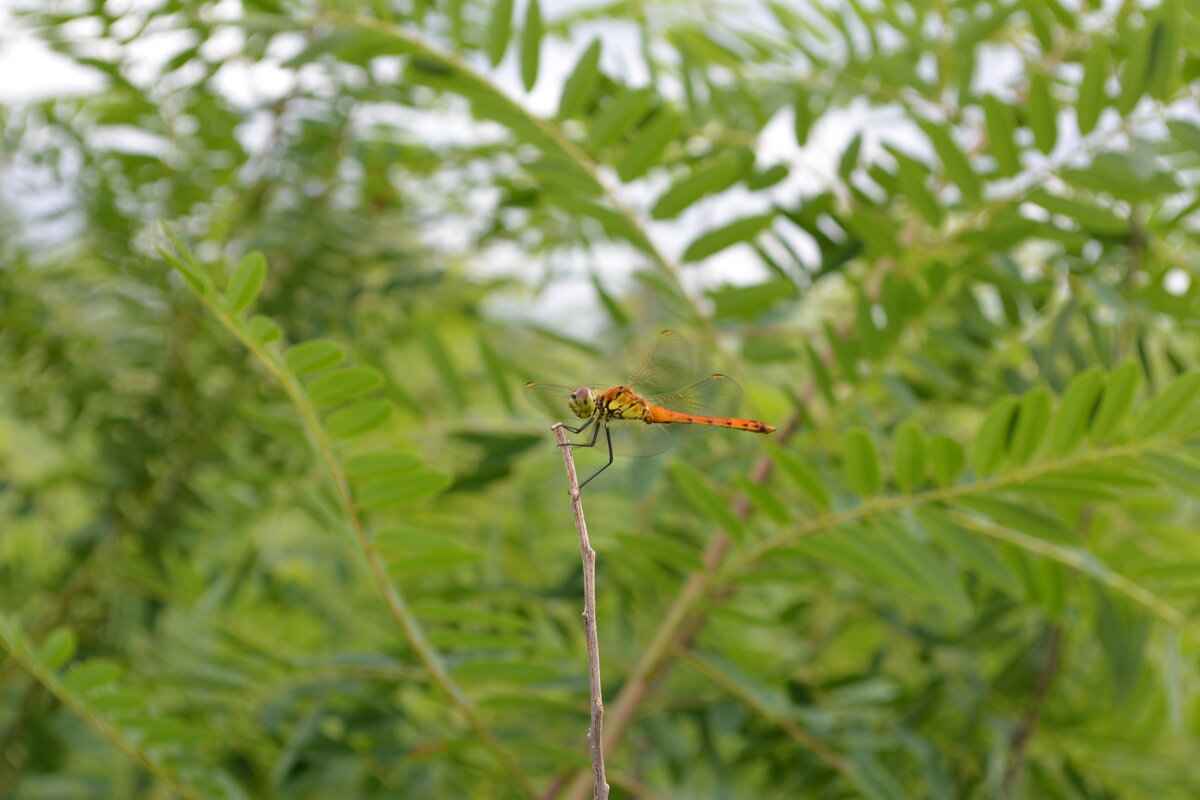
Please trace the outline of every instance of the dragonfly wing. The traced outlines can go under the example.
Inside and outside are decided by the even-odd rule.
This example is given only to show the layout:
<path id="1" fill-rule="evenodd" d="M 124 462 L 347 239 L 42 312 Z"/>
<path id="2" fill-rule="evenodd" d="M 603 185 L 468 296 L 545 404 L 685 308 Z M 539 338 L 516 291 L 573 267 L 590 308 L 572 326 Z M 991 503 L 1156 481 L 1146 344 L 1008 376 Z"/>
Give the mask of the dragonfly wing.
<path id="1" fill-rule="evenodd" d="M 721 374 L 715 374 L 695 381 L 673 391 L 655 394 L 650 398 L 652 402 L 667 409 L 701 416 L 728 417 L 733 415 L 740 404 L 743 394 L 740 385 L 733 379 Z"/>
<path id="2" fill-rule="evenodd" d="M 668 428 L 675 427 L 656 424 L 647 424 L 639 420 L 614 420 L 608 424 L 612 438 L 614 454 L 619 457 L 648 457 L 660 454 L 670 447 L 675 439 Z M 597 447 L 602 446 L 598 440 Z"/>
<path id="3" fill-rule="evenodd" d="M 659 335 L 649 356 L 630 376 L 628 383 L 636 391 L 644 395 L 652 395 L 674 391 L 688 384 L 693 378 L 693 360 L 691 346 L 684 337 L 674 331 L 663 331 Z"/>

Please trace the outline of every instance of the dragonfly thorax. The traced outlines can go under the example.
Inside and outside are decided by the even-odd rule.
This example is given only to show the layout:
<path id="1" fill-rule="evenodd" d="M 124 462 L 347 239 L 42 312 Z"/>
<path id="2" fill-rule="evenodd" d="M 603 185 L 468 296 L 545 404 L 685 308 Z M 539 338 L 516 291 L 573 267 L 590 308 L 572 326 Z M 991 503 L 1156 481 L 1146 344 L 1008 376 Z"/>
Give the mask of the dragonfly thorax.
<path id="1" fill-rule="evenodd" d="M 572 412 L 579 418 L 589 418 L 594 414 L 596 406 L 596 395 L 590 388 L 585 386 L 578 389 L 571 393 L 568 405 Z"/>

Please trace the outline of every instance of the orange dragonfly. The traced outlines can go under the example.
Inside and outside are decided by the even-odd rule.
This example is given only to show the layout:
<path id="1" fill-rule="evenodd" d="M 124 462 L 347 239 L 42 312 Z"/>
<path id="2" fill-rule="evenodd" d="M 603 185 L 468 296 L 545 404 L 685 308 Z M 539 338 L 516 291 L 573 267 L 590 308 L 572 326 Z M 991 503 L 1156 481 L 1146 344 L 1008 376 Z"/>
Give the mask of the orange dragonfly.
<path id="1" fill-rule="evenodd" d="M 731 417 L 742 397 L 741 387 L 734 380 L 723 374 L 715 374 L 696 380 L 692 371 L 691 347 L 683 336 L 670 330 L 661 332 L 648 358 L 623 384 L 609 388 L 583 386 L 579 387 L 531 382 L 526 384 L 529 397 L 552 413 L 559 413 L 564 401 L 575 416 L 587 421 L 578 427 L 562 426 L 576 435 L 592 427 L 591 441 L 571 443 L 572 447 L 595 447 L 602 428 L 608 448 L 608 462 L 579 485 L 581 489 L 614 462 L 614 438 L 620 454 L 638 456 L 658 455 L 672 445 L 673 438 L 666 425 L 688 426 L 672 430 L 700 433 L 718 427 L 768 434 L 777 428 L 761 421 Z"/>

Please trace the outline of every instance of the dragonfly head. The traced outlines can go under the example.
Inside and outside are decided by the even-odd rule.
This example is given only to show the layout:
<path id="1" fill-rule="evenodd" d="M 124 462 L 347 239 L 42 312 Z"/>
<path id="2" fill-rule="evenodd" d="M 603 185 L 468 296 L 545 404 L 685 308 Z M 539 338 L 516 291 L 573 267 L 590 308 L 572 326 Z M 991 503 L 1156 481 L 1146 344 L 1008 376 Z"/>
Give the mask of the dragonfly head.
<path id="1" fill-rule="evenodd" d="M 571 393 L 568 403 L 570 409 L 577 417 L 585 419 L 591 417 L 594 412 L 596 405 L 596 394 L 588 387 L 582 387 Z"/>

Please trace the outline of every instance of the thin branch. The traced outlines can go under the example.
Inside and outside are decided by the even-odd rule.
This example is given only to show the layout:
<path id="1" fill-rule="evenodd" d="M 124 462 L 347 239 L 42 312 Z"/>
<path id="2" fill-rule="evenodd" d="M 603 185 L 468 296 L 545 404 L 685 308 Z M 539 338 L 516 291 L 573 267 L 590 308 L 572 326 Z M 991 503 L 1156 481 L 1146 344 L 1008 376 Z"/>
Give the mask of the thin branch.
<path id="1" fill-rule="evenodd" d="M 596 800 L 608 800 L 609 786 L 605 776 L 603 730 L 603 706 L 595 597 L 595 552 L 590 546 L 582 504 L 579 484 L 573 459 L 573 454 L 561 423 L 556 423 L 552 428 L 562 453 L 570 489 L 570 498 L 581 549 L 584 583 L 584 609 L 582 616 L 584 623 L 589 673 L 590 698 L 590 725 L 587 736 L 592 764 L 593 780 L 593 795 Z"/>
<path id="2" fill-rule="evenodd" d="M 1063 629 L 1060 624 L 1054 623 L 1049 626 L 1041 666 L 1029 705 L 1019 725 L 1012 738 L 1012 751 L 1008 767 L 1006 771 L 1000 793 L 1002 797 L 1010 796 L 1023 767 L 1026 748 L 1034 732 L 1050 688 L 1057 674 L 1060 661 Z"/>

